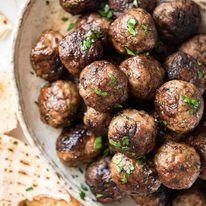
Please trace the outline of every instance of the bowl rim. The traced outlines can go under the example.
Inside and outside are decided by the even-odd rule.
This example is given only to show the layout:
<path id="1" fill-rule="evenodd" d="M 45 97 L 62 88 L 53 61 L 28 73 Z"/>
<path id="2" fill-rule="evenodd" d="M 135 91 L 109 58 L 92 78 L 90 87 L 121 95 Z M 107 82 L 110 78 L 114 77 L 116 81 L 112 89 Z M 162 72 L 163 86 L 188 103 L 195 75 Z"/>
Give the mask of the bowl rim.
<path id="1" fill-rule="evenodd" d="M 12 83 L 15 103 L 16 112 L 19 123 L 25 137 L 29 144 L 37 155 L 41 158 L 42 161 L 46 163 L 50 166 L 54 173 L 58 172 L 58 177 L 59 179 L 66 191 L 68 191 L 70 195 L 77 199 L 78 201 L 86 206 L 96 206 L 101 205 L 103 204 L 96 203 L 90 198 L 87 196 L 83 201 L 79 196 L 79 192 L 80 192 L 76 187 L 76 186 L 71 183 L 67 180 L 66 176 L 59 171 L 58 167 L 46 154 L 45 156 L 44 150 L 40 145 L 36 145 L 34 140 L 31 135 L 25 121 L 22 109 L 21 102 L 20 94 L 17 79 L 17 72 L 15 68 L 15 53 L 17 45 L 17 41 L 21 32 L 21 29 L 23 25 L 24 20 L 26 16 L 29 12 L 29 10 L 35 2 L 35 0 L 26 0 L 22 7 L 21 6 L 20 11 L 18 14 L 18 18 L 13 30 L 12 35 L 12 41 L 11 52 L 9 58 L 9 65 L 11 73 L 10 76 Z"/>

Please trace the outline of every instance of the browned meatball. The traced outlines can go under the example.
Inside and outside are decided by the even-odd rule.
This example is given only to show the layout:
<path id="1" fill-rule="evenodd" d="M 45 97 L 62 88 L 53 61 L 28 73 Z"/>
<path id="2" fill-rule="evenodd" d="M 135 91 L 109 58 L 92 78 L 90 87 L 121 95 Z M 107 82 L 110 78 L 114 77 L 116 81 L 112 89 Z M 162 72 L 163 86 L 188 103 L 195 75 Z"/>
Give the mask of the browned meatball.
<path id="1" fill-rule="evenodd" d="M 155 99 L 155 107 L 158 114 L 161 120 L 164 121 L 167 128 L 175 132 L 186 133 L 193 130 L 199 123 L 202 117 L 204 108 L 204 102 L 200 92 L 193 84 L 184 81 L 178 80 L 173 80 L 166 83 L 157 91 Z"/>
<path id="2" fill-rule="evenodd" d="M 165 74 L 164 70 L 158 61 L 156 61 L 153 57 L 145 55 L 140 55 L 138 56 L 132 57 L 126 60 L 120 65 L 120 69 L 125 73 L 128 78 L 129 82 L 129 88 L 132 95 L 138 99 L 147 100 L 148 100 L 152 99 L 155 95 L 156 90 L 163 84 L 164 78 L 164 74 Z"/>
<path id="3" fill-rule="evenodd" d="M 156 29 L 152 18 L 151 15 L 144 10 L 139 8 L 135 9 L 131 9 L 127 12 L 124 14 L 120 16 L 111 24 L 109 32 L 110 35 L 114 46 L 118 52 L 126 54 L 133 55 L 137 53 L 149 50 L 155 47 L 157 36 Z"/>
<path id="4" fill-rule="evenodd" d="M 32 66 L 37 76 L 42 78 L 48 81 L 53 81 L 57 80 L 61 77 L 63 69 L 64 68 L 60 61 L 58 49 L 59 43 L 62 40 L 63 36 L 57 32 L 50 30 L 42 33 L 38 40 L 34 46 L 31 52 L 31 57 L 30 55 Z"/>
<path id="5" fill-rule="evenodd" d="M 180 51 L 171 55 L 166 59 L 165 66 L 166 72 L 167 70 L 168 79 L 171 80 L 177 79 L 178 80 L 183 80 L 194 84 L 200 91 L 203 94 L 206 88 L 206 66 L 203 65 L 198 63 L 193 57 L 187 54 Z"/>
<path id="6" fill-rule="evenodd" d="M 110 6 L 113 11 L 113 13 L 115 16 L 119 16 L 123 14 L 123 13 L 128 11 L 128 9 L 135 8 L 142 8 L 149 12 L 152 12 L 154 9 L 156 5 L 156 0 L 110 0 L 108 1 Z"/>
<path id="7" fill-rule="evenodd" d="M 84 126 L 82 125 L 77 125 L 76 127 L 67 129 L 64 131 L 62 133 L 57 140 L 56 144 L 56 148 L 58 156 L 62 161 L 70 166 L 74 167 L 82 164 L 87 163 L 97 156 L 100 152 L 100 148 L 95 146 L 96 138 L 96 137 L 93 132 Z"/>
<path id="8" fill-rule="evenodd" d="M 161 182 L 167 187 L 173 189 L 187 189 L 191 187 L 198 177 L 200 172 L 200 158 L 194 148 L 182 143 L 178 143 L 170 141 L 168 141 L 159 149 L 155 156 L 155 164 L 157 172 Z"/>
<path id="9" fill-rule="evenodd" d="M 85 176 L 86 180 L 86 182 L 89 186 L 91 190 L 96 197 L 98 202 L 104 203 L 108 203 L 113 202 L 119 200 L 124 196 L 122 192 L 121 192 L 113 181 L 111 177 L 110 167 L 111 157 L 107 157 L 103 159 L 94 163 L 87 168 Z"/>
<path id="10" fill-rule="evenodd" d="M 109 126 L 108 136 L 111 147 L 115 149 L 115 150 L 123 153 L 131 157 L 136 157 L 138 156 L 147 154 L 152 151 L 155 145 L 156 134 L 157 132 L 155 124 L 154 118 L 148 115 L 146 112 L 142 111 L 138 111 L 134 109 L 127 109 L 123 111 L 118 115 L 113 118 Z"/>
<path id="11" fill-rule="evenodd" d="M 174 1 L 168 1 L 160 3 L 155 9 L 153 15 L 157 28 L 161 38 L 168 44 L 178 44 L 184 41 L 185 40 L 198 32 L 198 28 L 200 24 L 201 17 L 199 7 L 193 1 L 189 0 L 178 0 Z"/>
<path id="12" fill-rule="evenodd" d="M 109 112 L 103 113 L 99 112 L 92 108 L 87 108 L 87 110 L 85 114 L 84 115 L 84 124 L 92 130 L 93 130 L 96 135 L 105 136 L 107 135 L 108 127 L 111 121 L 111 116 Z"/>
<path id="13" fill-rule="evenodd" d="M 92 62 L 98 59 L 101 59 L 103 55 L 103 48 L 100 41 L 97 38 L 94 32 L 91 31 L 77 30 L 73 32 L 68 34 L 67 35 L 60 43 L 59 50 L 60 59 L 64 65 L 72 75 L 79 75 L 79 74 L 83 68 Z"/>
<path id="14" fill-rule="evenodd" d="M 79 14 L 86 13 L 97 10 L 100 5 L 102 1 L 103 0 L 98 0 L 98 4 L 96 1 L 92 0 L 60 0 L 60 4 L 64 10 L 70 13 L 76 15 L 74 14 Z"/>
<path id="15" fill-rule="evenodd" d="M 201 169 L 200 178 L 204 180 L 206 180 L 206 128 L 205 124 L 201 124 L 189 137 L 187 140 L 187 143 L 194 147 L 200 156 L 201 162 Z"/>
<path id="16" fill-rule="evenodd" d="M 201 193 L 198 191 L 191 190 L 187 190 L 176 196 L 172 202 L 172 206 L 206 206 L 206 200 L 202 193 Z"/>
<path id="17" fill-rule="evenodd" d="M 138 160 L 131 159 L 124 155 L 125 154 L 118 153 L 116 154 L 115 154 L 113 158 L 110 166 L 111 170 L 111 175 L 113 180 L 121 190 L 129 194 L 134 194 L 147 195 L 151 194 L 156 191 L 157 191 L 161 184 L 157 177 L 156 172 L 148 165 L 140 159 Z"/>
<path id="18" fill-rule="evenodd" d="M 115 106 L 115 104 L 120 104 L 126 100 L 128 96 L 128 82 L 126 77 L 124 73 L 109 62 L 105 61 L 96 61 L 91 64 L 85 68 L 81 73 L 80 78 L 80 94 L 84 100 L 87 106 L 91 107 L 100 112 L 105 112 L 109 110 Z"/>
<path id="19" fill-rule="evenodd" d="M 199 61 L 200 65 L 202 63 L 206 65 L 206 36 L 205 34 L 202 34 L 195 36 L 186 42 L 181 45 L 180 50 L 192 56 Z"/>
<path id="20" fill-rule="evenodd" d="M 97 37 L 101 39 L 101 40 L 106 46 L 108 43 L 108 36 L 109 28 L 111 21 L 104 17 L 102 17 L 99 15 L 95 13 L 94 13 L 87 15 L 80 18 L 79 19 L 77 22 L 76 27 L 78 29 L 83 29 L 87 31 L 93 31 L 95 34 L 96 32 Z"/>
<path id="21" fill-rule="evenodd" d="M 78 91 L 78 90 L 75 84 L 69 81 L 63 81 L 59 80 L 51 84 L 47 84 L 43 87 L 41 89 L 39 99 L 39 108 L 41 116 L 42 121 L 54 127 L 64 127 L 69 126 L 76 112 L 80 102 L 80 97 Z"/>
<path id="22" fill-rule="evenodd" d="M 133 195 L 132 197 L 138 205 L 143 206 L 166 206 L 166 201 L 167 199 L 165 191 L 164 190 L 162 191 L 158 191 L 152 194 L 147 196 L 145 195 Z"/>

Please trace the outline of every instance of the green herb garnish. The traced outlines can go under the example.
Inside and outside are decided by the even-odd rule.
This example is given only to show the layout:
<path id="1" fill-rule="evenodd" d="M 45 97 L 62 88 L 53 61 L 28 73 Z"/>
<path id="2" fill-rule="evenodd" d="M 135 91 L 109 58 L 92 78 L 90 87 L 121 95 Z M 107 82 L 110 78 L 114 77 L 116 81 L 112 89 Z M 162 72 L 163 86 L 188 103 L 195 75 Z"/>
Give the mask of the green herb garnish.
<path id="1" fill-rule="evenodd" d="M 124 145 L 128 146 L 129 144 L 129 137 L 128 136 L 124 136 L 122 139 L 122 141 L 123 145 Z"/>
<path id="2" fill-rule="evenodd" d="M 133 6 L 138 7 L 139 3 L 139 1 L 137 0 L 133 0 Z"/>
<path id="3" fill-rule="evenodd" d="M 202 64 L 202 62 L 198 61 L 197 62 L 200 67 Z"/>
<path id="4" fill-rule="evenodd" d="M 129 175 L 131 175 L 135 168 L 134 165 L 131 164 L 129 165 L 125 168 L 124 167 L 125 172 Z"/>
<path id="5" fill-rule="evenodd" d="M 126 47 L 125 48 L 125 49 L 128 55 L 133 56 L 137 55 L 143 52 L 139 51 L 141 52 L 134 52 Z"/>
<path id="6" fill-rule="evenodd" d="M 121 180 L 123 184 L 126 184 L 127 183 L 127 179 L 126 175 L 123 175 L 122 179 Z"/>
<path id="7" fill-rule="evenodd" d="M 122 145 L 118 142 L 116 142 L 110 139 L 109 142 L 110 145 L 114 146 L 114 147 L 119 149 L 121 146 Z"/>
<path id="8" fill-rule="evenodd" d="M 99 9 L 98 12 L 102 17 L 107 17 L 105 18 L 111 19 L 113 16 L 113 12 L 111 8 L 108 4 L 102 4 L 100 11 Z"/>
<path id="9" fill-rule="evenodd" d="M 147 25 L 143 24 L 141 26 L 144 32 L 144 33 L 148 33 L 149 31 L 149 29 Z"/>
<path id="10" fill-rule="evenodd" d="M 100 198 L 103 197 L 103 194 L 99 193 L 97 195 L 96 193 L 96 198 Z"/>
<path id="11" fill-rule="evenodd" d="M 137 158 L 137 162 L 141 165 L 145 165 L 146 163 L 146 157 L 144 156 L 139 157 Z"/>
<path id="12" fill-rule="evenodd" d="M 202 79 L 204 75 L 202 70 L 199 70 L 198 73 L 198 79 Z"/>
<path id="13" fill-rule="evenodd" d="M 137 33 L 135 29 L 136 23 L 137 25 L 137 20 L 133 18 L 132 18 L 128 20 L 127 23 L 127 27 L 131 35 L 132 33 L 133 36 L 137 34 Z"/>
<path id="14" fill-rule="evenodd" d="M 193 109 L 192 109 L 188 110 L 188 111 L 190 115 L 193 115 Z"/>
<path id="15" fill-rule="evenodd" d="M 82 200 L 85 200 L 86 195 L 85 192 L 81 191 L 80 191 L 79 195 Z"/>
<path id="16" fill-rule="evenodd" d="M 68 31 L 72 30 L 75 26 L 75 23 L 70 23 L 67 29 L 67 31 Z"/>
<path id="17" fill-rule="evenodd" d="M 121 109 L 124 107 L 120 104 L 118 103 L 114 105 L 114 108 Z"/>
<path id="18" fill-rule="evenodd" d="M 196 109 L 199 107 L 200 103 L 200 101 L 194 98 L 189 98 L 185 96 L 182 96 L 182 100 L 186 103 L 188 103 L 188 104 Z"/>
<path id="19" fill-rule="evenodd" d="M 33 187 L 29 187 L 25 189 L 27 192 L 34 190 L 33 189 Z"/>
<path id="20" fill-rule="evenodd" d="M 80 45 L 81 50 L 84 51 L 90 48 L 91 48 L 92 45 L 95 41 L 93 37 L 93 35 L 94 35 L 92 31 L 89 31 L 86 35 L 86 39 L 81 42 Z"/>
<path id="21" fill-rule="evenodd" d="M 97 95 L 106 97 L 107 95 L 108 97 L 108 92 L 98 89 L 95 89 L 94 91 Z"/>
<path id="22" fill-rule="evenodd" d="M 85 185 L 81 184 L 81 189 L 85 191 L 88 191 L 88 189 Z"/>
<path id="23" fill-rule="evenodd" d="M 115 84 L 117 80 L 117 79 L 113 74 L 109 74 L 109 76 L 113 84 Z"/>
<path id="24" fill-rule="evenodd" d="M 69 20 L 68 19 L 67 17 L 62 17 L 61 20 L 65 22 Z"/>
<path id="25" fill-rule="evenodd" d="M 102 138 L 103 137 L 99 136 L 97 137 L 96 137 L 94 145 L 94 148 L 97 149 L 97 150 L 102 148 Z"/>

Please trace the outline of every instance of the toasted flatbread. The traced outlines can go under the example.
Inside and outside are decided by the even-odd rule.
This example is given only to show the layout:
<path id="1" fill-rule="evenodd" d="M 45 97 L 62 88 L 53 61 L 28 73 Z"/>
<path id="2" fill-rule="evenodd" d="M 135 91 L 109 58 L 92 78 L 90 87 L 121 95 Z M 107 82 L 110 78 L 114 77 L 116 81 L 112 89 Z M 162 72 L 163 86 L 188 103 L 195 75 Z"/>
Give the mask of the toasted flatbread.
<path id="1" fill-rule="evenodd" d="M 4 14 L 0 13 L 0 40 L 4 40 L 8 35 L 11 31 L 13 26 L 12 25 L 8 18 L 6 18 Z"/>
<path id="2" fill-rule="evenodd" d="M 16 107 L 14 99 L 14 95 L 12 83 L 8 73 L 6 72 L 1 71 L 0 74 L 0 124 L 0 134 L 8 134 L 9 132 L 17 127 L 17 126 Z"/>
<path id="3" fill-rule="evenodd" d="M 79 202 L 74 199 L 63 187 L 60 182 L 57 176 L 48 165 L 43 162 L 34 152 L 31 147 L 16 139 L 5 135 L 1 135 L 0 138 L 0 202 L 0 206 L 17 206 L 21 202 L 26 199 L 31 200 L 38 196 L 52 197 L 53 198 L 67 201 L 70 206 L 80 206 Z"/>

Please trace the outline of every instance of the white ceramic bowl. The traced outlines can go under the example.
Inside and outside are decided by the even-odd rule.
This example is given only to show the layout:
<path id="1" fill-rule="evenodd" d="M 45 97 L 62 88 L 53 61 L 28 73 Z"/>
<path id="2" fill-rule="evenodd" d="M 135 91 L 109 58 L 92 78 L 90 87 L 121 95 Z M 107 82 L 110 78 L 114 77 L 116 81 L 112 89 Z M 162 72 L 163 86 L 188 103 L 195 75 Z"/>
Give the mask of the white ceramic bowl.
<path id="1" fill-rule="evenodd" d="M 49 5 L 47 5 L 45 0 L 31 0 L 26 3 L 21 16 L 15 30 L 15 35 L 13 48 L 12 65 L 14 73 L 14 77 L 16 82 L 16 94 L 18 102 L 18 116 L 23 130 L 28 142 L 40 152 L 40 156 L 52 166 L 54 170 L 58 173 L 61 179 L 68 189 L 71 194 L 81 201 L 82 201 L 79 197 L 80 187 L 81 183 L 84 183 L 84 176 L 78 169 L 70 168 L 62 164 L 56 154 L 55 145 L 56 140 L 61 130 L 55 129 L 46 125 L 41 122 L 37 105 L 34 103 L 37 101 L 40 87 L 46 82 L 32 74 L 33 72 L 30 62 L 30 53 L 32 46 L 43 30 L 50 29 L 58 30 L 64 35 L 69 23 L 70 22 L 64 22 L 60 19 L 63 17 L 68 17 L 70 21 L 74 21 L 75 18 L 64 12 L 62 8 L 60 8 L 58 0 L 49 0 Z M 90 206 L 100 205 L 93 201 L 94 197 L 89 191 L 87 194 L 84 204 Z M 136 205 L 132 200 L 126 199 L 121 202 L 110 204 L 114 206 L 123 206 L 127 205 L 131 206 Z M 204 16 L 204 20 L 206 21 L 206 16 Z M 199 2 L 202 0 L 195 0 Z"/>

